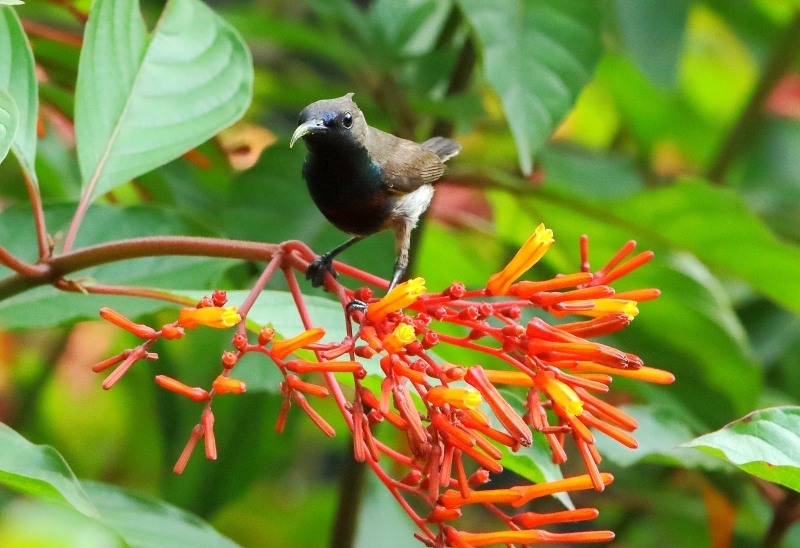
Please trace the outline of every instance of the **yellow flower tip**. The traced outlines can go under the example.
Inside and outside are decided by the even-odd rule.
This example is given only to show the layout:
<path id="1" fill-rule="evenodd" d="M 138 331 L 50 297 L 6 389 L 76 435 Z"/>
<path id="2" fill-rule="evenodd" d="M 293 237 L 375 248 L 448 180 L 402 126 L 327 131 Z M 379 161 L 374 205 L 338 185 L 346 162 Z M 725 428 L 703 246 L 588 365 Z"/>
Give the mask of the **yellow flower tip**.
<path id="1" fill-rule="evenodd" d="M 222 394 L 231 393 L 236 394 L 240 394 L 246 391 L 246 385 L 242 382 L 229 377 L 220 375 L 215 380 L 212 385 L 217 394 Z"/>
<path id="2" fill-rule="evenodd" d="M 631 320 L 640 313 L 636 301 L 610 298 L 601 298 L 588 301 L 565 301 L 564 305 L 574 306 L 575 312 L 573 313 L 594 317 L 599 317 L 614 313 L 625 313 Z M 586 305 L 593 304 L 593 308 L 582 310 L 578 310 L 581 305 Z"/>
<path id="3" fill-rule="evenodd" d="M 486 289 L 492 295 L 506 295 L 512 283 L 541 259 L 554 241 L 552 230 L 546 228 L 541 223 L 531 236 L 522 246 L 514 257 L 502 271 L 492 275 L 487 283 Z"/>
<path id="4" fill-rule="evenodd" d="M 435 406 L 440 407 L 446 403 L 463 410 L 471 410 L 479 407 L 482 403 L 482 398 L 480 394 L 477 390 L 470 388 L 450 388 L 442 386 L 437 386 L 430 389 L 427 396 L 428 401 Z"/>
<path id="5" fill-rule="evenodd" d="M 183 326 L 189 329 L 194 329 L 197 325 L 202 325 L 215 328 L 228 328 L 233 326 L 240 322 L 241 318 L 236 307 L 215 307 L 196 308 L 182 308 L 179 314 L 179 323 Z"/>
<path id="6" fill-rule="evenodd" d="M 317 327 L 308 330 L 290 339 L 275 341 L 272 346 L 271 351 L 274 356 L 279 359 L 283 359 L 293 352 L 308 345 L 316 342 L 323 338 L 326 332 L 323 328 Z"/>
<path id="7" fill-rule="evenodd" d="M 561 409 L 567 417 L 572 418 L 579 416 L 583 413 L 583 402 L 573 389 L 563 382 L 555 378 L 555 374 L 550 371 L 542 371 L 536 374 L 535 383 L 537 387 L 548 395 L 556 406 Z"/>
<path id="8" fill-rule="evenodd" d="M 424 278 L 420 277 L 401 283 L 396 286 L 385 296 L 378 301 L 369 305 L 367 311 L 367 318 L 374 322 L 380 322 L 389 314 L 403 309 L 414 303 L 419 297 L 427 291 Z"/>
<path id="9" fill-rule="evenodd" d="M 386 336 L 382 341 L 383 347 L 390 354 L 396 353 L 403 349 L 407 345 L 416 340 L 416 335 L 412 326 L 404 323 L 399 323 L 392 333 Z"/>

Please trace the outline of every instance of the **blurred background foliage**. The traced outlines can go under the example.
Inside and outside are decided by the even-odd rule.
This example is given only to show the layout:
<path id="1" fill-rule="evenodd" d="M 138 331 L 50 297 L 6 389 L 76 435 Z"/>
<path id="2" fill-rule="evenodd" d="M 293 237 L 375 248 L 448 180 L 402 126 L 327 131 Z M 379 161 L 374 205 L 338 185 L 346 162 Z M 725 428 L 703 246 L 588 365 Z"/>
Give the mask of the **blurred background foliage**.
<path id="1" fill-rule="evenodd" d="M 614 546 L 746 547 L 760 545 L 781 491 L 681 444 L 763 407 L 800 404 L 800 20 L 797 0 L 533 0 L 484 2 L 480 0 L 216 0 L 207 2 L 242 34 L 252 52 L 255 69 L 253 101 L 242 122 L 187 154 L 106 193 L 91 208 L 78 237 L 78 246 L 136 235 L 189 234 L 274 242 L 299 238 L 321 253 L 343 240 L 313 206 L 300 175 L 305 147 L 287 148 L 299 112 L 307 103 L 352 92 L 370 124 L 418 141 L 450 131 L 463 145 L 417 234 L 413 271 L 437 291 L 454 281 L 481 287 L 542 221 L 555 232 L 556 244 L 530 276 L 537 278 L 579 269 L 578 237 L 589 234 L 593 265 L 598 268 L 628 238 L 657 253 L 654 261 L 619 284 L 618 288 L 659 287 L 662 298 L 642 304 L 640 317 L 610 342 L 677 376 L 674 386 L 652 388 L 619 379 L 629 411 L 640 420 L 638 452 L 607 443 L 603 468 L 618 479 L 604 494 L 583 493 L 572 498 L 602 511 L 596 526 L 616 531 Z M 182 477 L 170 473 L 198 415 L 197 406 L 153 385 L 155 371 L 202 385 L 215 375 L 229 333 L 209 333 L 160 346 L 158 364 L 134 368 L 114 390 L 104 394 L 89 366 L 133 344 L 128 335 L 92 319 L 104 305 L 155 326 L 175 315 L 156 301 L 62 293 L 46 286 L 0 302 L 0 419 L 33 442 L 55 446 L 80 479 L 101 481 L 152 495 L 202 517 L 242 547 L 329 546 L 341 476 L 351 452 L 348 438 L 325 439 L 305 417 L 293 412 L 283 436 L 272 430 L 281 399 L 269 382 L 249 386 L 248 395 L 215 403 L 220 460 L 210 463 L 196 454 Z M 82 189 L 74 132 L 75 90 L 86 0 L 31 1 L 15 8 L 34 48 L 40 92 L 40 129 L 36 166 L 51 236 L 62 239 Z M 3 546 L 82 547 L 126 545 L 112 532 L 63 507 L 0 492 L 0 542 Z M 161 258 L 132 260 L 91 269 L 83 277 L 105 282 L 180 290 L 247 289 L 261 265 L 216 259 Z M 0 242 L 19 257 L 37 259 L 33 221 L 19 165 L 9 160 L 0 165 Z M 356 546 L 413 546 L 412 525 L 386 491 L 368 484 L 360 513 Z M 394 260 L 391 234 L 381 234 L 345 251 L 342 260 L 386 278 Z M 159 0 L 141 0 L 146 21 L 152 27 L 164 5 Z M 800 547 L 800 529 L 789 530 L 782 547 Z M 343 432 L 332 403 L 319 410 Z M 551 46 L 554 38 L 570 43 L 567 54 Z M 442 356 L 456 361 L 475 359 L 462 353 Z M 571 457 L 564 475 L 580 468 Z M 554 499 L 540 508 L 558 508 Z"/>

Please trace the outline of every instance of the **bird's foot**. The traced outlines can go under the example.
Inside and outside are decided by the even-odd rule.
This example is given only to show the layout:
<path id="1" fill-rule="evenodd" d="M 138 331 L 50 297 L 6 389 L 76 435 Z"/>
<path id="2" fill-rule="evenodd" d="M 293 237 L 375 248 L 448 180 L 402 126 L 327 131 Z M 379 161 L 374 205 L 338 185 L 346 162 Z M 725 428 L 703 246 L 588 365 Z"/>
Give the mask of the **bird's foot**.
<path id="1" fill-rule="evenodd" d="M 306 279 L 311 281 L 313 287 L 319 287 L 324 284 L 326 272 L 330 272 L 334 278 L 338 278 L 338 274 L 335 270 L 332 263 L 332 258 L 326 254 L 321 256 L 311 263 L 310 263 L 306 272 Z"/>
<path id="2" fill-rule="evenodd" d="M 351 314 L 356 311 L 360 311 L 365 314 L 367 310 L 367 304 L 362 301 L 357 299 L 353 299 L 347 304 L 345 308 L 347 316 L 350 317 Z"/>

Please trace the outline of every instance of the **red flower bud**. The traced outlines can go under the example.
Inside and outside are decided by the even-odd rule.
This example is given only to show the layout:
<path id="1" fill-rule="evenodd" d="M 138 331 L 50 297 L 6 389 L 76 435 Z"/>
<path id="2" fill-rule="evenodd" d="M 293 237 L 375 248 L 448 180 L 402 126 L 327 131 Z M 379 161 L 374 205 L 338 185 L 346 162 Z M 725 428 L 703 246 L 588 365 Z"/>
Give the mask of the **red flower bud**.
<path id="1" fill-rule="evenodd" d="M 227 302 L 227 295 L 225 291 L 215 290 L 213 293 L 211 298 L 214 306 L 223 307 Z"/>
<path id="2" fill-rule="evenodd" d="M 245 349 L 248 343 L 247 335 L 241 333 L 237 333 L 232 340 L 232 344 L 236 349 L 241 351 Z"/>

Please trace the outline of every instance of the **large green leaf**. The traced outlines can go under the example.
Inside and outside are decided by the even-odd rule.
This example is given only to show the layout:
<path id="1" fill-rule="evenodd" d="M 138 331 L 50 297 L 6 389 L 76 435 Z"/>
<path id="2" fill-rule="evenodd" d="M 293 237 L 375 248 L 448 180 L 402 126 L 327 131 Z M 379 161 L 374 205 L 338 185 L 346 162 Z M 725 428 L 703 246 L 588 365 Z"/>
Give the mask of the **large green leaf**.
<path id="1" fill-rule="evenodd" d="M 690 3 L 683 0 L 615 0 L 614 5 L 620 30 L 626 51 L 645 75 L 658 85 L 673 88 L 678 69 L 678 63 L 682 50 L 681 46 Z"/>
<path id="2" fill-rule="evenodd" d="M 0 163 L 4 160 L 12 144 L 18 125 L 18 114 L 15 102 L 11 96 L 0 88 Z"/>
<path id="3" fill-rule="evenodd" d="M 677 409 L 664 406 L 636 404 L 622 406 L 618 408 L 636 419 L 640 427 L 633 433 L 639 444 L 638 448 L 632 449 L 625 446 L 601 433 L 596 434 L 596 446 L 604 457 L 621 466 L 630 466 L 641 461 L 681 467 L 702 468 L 712 470 L 726 466 L 716 460 L 681 447 L 681 445 L 694 436 L 693 431 L 697 431 L 684 413 L 677 413 Z"/>
<path id="4" fill-rule="evenodd" d="M 34 72 L 34 60 L 32 51 L 17 15 L 13 8 L 0 6 L 0 90 L 4 90 L 13 98 L 18 111 L 19 123 L 11 148 L 29 179 L 35 183 L 36 179 L 34 168 L 36 152 L 36 123 L 38 108 L 38 87 Z"/>
<path id="5" fill-rule="evenodd" d="M 148 36 L 137 0 L 95 0 L 88 21 L 81 55 L 76 95 L 75 117 L 83 190 L 93 198 L 127 181 L 175 158 L 209 138 L 241 117 L 249 103 L 252 92 L 253 73 L 249 50 L 235 30 L 199 0 L 169 0 L 152 34 Z"/>
<path id="6" fill-rule="evenodd" d="M 98 511 L 61 455 L 50 446 L 32 444 L 12 429 L 4 424 L 0 423 L 0 483 L 19 492 L 36 497 L 65 501 L 85 515 L 97 517 Z"/>
<path id="7" fill-rule="evenodd" d="M 32 444 L 8 426 L 0 423 L 0 484 L 33 497 L 65 501 L 79 512 L 95 519 L 117 533 L 133 548 L 237 548 L 236 544 L 219 534 L 212 527 L 195 516 L 156 499 L 126 492 L 115 486 L 93 482 L 80 483 L 61 455 L 51 447 Z"/>
<path id="8" fill-rule="evenodd" d="M 86 492 L 100 512 L 100 521 L 119 534 L 130 547 L 138 548 L 237 548 L 237 544 L 222 535 L 201 519 L 178 508 L 157 499 L 127 492 L 115 486 L 96 482 L 83 482 Z"/>
<path id="9" fill-rule="evenodd" d="M 522 170 L 526 175 L 532 171 L 532 155 L 536 153 L 562 118 L 572 107 L 580 90 L 590 79 L 601 53 L 600 32 L 601 10 L 597 0 L 574 0 L 567 2 L 556 0 L 458 0 L 475 31 L 483 51 L 484 74 L 500 98 L 516 143 Z"/>
<path id="10" fill-rule="evenodd" d="M 790 407 L 786 406 L 756 411 L 727 425 L 723 428 L 690 441 L 683 447 L 694 447 L 720 458 L 727 460 L 746 472 L 760 478 L 800 491 L 800 407 Z"/>
<path id="11" fill-rule="evenodd" d="M 800 312 L 800 249 L 779 241 L 757 217 L 749 211 L 740 197 L 733 190 L 714 188 L 701 181 L 684 181 L 663 189 L 642 194 L 608 209 L 620 222 L 636 228 L 643 237 L 663 242 L 671 247 L 690 251 L 711 268 L 742 278 L 757 290 L 796 312 Z"/>

